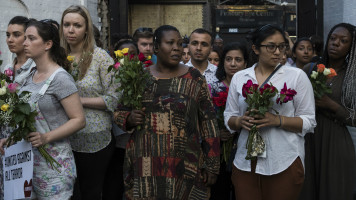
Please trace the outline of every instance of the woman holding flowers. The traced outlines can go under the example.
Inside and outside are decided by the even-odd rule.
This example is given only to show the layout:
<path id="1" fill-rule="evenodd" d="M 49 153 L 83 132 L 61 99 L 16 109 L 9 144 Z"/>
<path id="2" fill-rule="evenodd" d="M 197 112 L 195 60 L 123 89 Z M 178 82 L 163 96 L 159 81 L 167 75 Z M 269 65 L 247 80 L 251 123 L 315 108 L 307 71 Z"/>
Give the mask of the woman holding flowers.
<path id="1" fill-rule="evenodd" d="M 305 73 L 297 68 L 286 67 L 278 65 L 282 56 L 286 49 L 288 40 L 286 39 L 282 30 L 271 25 L 265 25 L 252 33 L 252 49 L 258 57 L 258 62 L 249 68 L 236 73 L 231 80 L 226 107 L 224 114 L 226 127 L 233 133 L 241 130 L 240 136 L 238 140 L 237 150 L 233 164 L 232 177 L 231 177 L 235 190 L 236 199 L 241 200 L 269 199 L 278 200 L 290 200 L 297 199 L 303 184 L 304 176 L 303 162 L 304 158 L 304 136 L 307 132 L 311 132 L 315 126 L 314 104 L 312 87 Z M 272 97 L 268 106 L 247 110 L 252 104 L 248 101 L 252 90 L 265 95 L 276 94 L 276 88 L 281 89 L 279 98 Z M 260 131 L 253 141 L 263 141 L 265 145 L 262 152 L 257 154 L 248 154 L 250 138 L 250 132 L 254 129 Z M 265 102 L 251 102 L 257 104 L 262 104 Z M 264 111 L 264 115 L 250 113 L 259 113 Z M 265 86 L 258 89 L 261 85 Z"/>
<path id="2" fill-rule="evenodd" d="M 111 80 L 112 74 L 107 72 L 110 65 L 114 64 L 113 59 L 107 54 L 105 50 L 95 46 L 92 21 L 88 10 L 82 6 L 71 6 L 64 11 L 62 15 L 60 28 L 61 44 L 65 49 L 68 55 L 74 59 L 72 63 L 71 72 L 76 82 L 81 102 L 84 108 L 87 123 L 86 127 L 77 133 L 72 135 L 70 139 L 76 161 L 80 194 L 82 199 L 101 199 L 104 178 L 108 168 L 114 149 L 114 141 L 111 134 L 112 124 L 112 119 L 111 114 L 117 106 L 117 94 L 115 91 L 116 87 Z"/>
<path id="3" fill-rule="evenodd" d="M 221 150 L 222 156 L 221 161 L 220 172 L 216 183 L 212 187 L 212 194 L 211 199 L 230 199 L 232 187 L 231 178 L 231 167 L 230 154 L 233 147 L 233 141 L 239 134 L 230 134 L 230 132 L 226 130 L 224 123 L 223 113 L 225 108 L 225 103 L 221 104 L 218 102 L 226 102 L 228 92 L 232 77 L 237 72 L 242 70 L 246 68 L 248 61 L 249 56 L 247 48 L 245 44 L 241 42 L 233 42 L 225 45 L 222 53 L 221 61 L 216 72 L 216 76 L 219 81 L 214 83 L 210 85 L 213 102 L 215 109 L 217 112 L 217 117 L 219 125 L 220 132 L 221 146 Z"/>
<path id="4" fill-rule="evenodd" d="M 125 154 L 125 150 L 127 142 L 130 138 L 130 134 L 123 131 L 116 126 L 118 125 L 113 124 L 113 131 L 116 143 L 115 150 L 111 159 L 110 163 L 105 179 L 103 189 L 103 200 L 117 199 L 121 199 L 123 195 L 124 191 L 123 169 Z M 117 53 L 117 50 L 121 50 L 126 51 L 122 49 L 128 48 L 127 52 L 129 56 L 136 56 L 138 53 L 138 49 L 136 44 L 130 39 L 121 40 L 115 44 L 114 49 Z M 116 66 L 118 65 L 113 65 Z"/>
<path id="5" fill-rule="evenodd" d="M 356 75 L 356 41 L 355 26 L 346 23 L 342 23 L 334 26 L 330 31 L 327 38 L 327 42 L 323 56 L 320 62 L 313 66 L 315 71 L 324 71 L 328 68 L 333 68 L 337 75 L 327 80 L 327 85 L 331 88 L 331 92 L 315 99 L 316 105 L 316 113 L 317 127 L 315 128 L 314 141 L 307 150 L 315 153 L 315 165 L 313 168 L 315 172 L 315 190 L 311 191 L 305 199 L 329 200 L 336 199 L 341 199 L 350 200 L 354 198 L 355 193 L 356 170 L 355 149 L 356 133 L 355 129 L 356 121 L 356 83 L 355 79 Z M 309 72 L 310 66 L 306 66 L 305 71 Z M 322 74 L 329 75 L 328 70 Z"/>
<path id="6" fill-rule="evenodd" d="M 73 155 L 68 137 L 85 126 L 85 121 L 84 114 L 76 87 L 72 78 L 65 70 L 69 65 L 63 48 L 60 47 L 58 30 L 52 24 L 43 22 L 31 21 L 26 29 L 24 45 L 26 56 L 32 58 L 36 64 L 36 67 L 25 80 L 20 90 L 20 93 L 24 91 L 32 92 L 29 102 L 32 109 L 37 111 L 35 126 L 37 132 L 33 132 L 28 135 L 28 140 L 34 148 L 34 162 L 33 185 L 34 191 L 38 199 L 70 199 L 73 193 L 73 188 L 76 175 L 76 169 Z M 60 164 L 60 168 L 55 169 L 49 165 L 37 149 L 42 146 Z M 1 140 L 1 151 L 3 145 L 6 140 Z"/>
<path id="7" fill-rule="evenodd" d="M 7 28 L 6 33 L 6 42 L 10 51 L 16 55 L 15 59 L 14 59 L 13 63 L 9 64 L 2 68 L 1 67 L 1 72 L 10 77 L 12 81 L 22 86 L 23 81 L 27 77 L 31 70 L 35 65 L 32 59 L 29 58 L 25 55 L 23 43 L 25 39 L 25 30 L 29 21 L 28 17 L 18 16 L 14 16 L 10 21 Z M 1 125 L 0 139 L 8 137 L 8 134 L 13 130 L 8 127 Z M 3 191 L 2 165 L 2 161 L 0 164 L 0 200 L 3 198 Z"/>
<path id="8" fill-rule="evenodd" d="M 216 125 L 215 112 L 210 97 L 208 88 L 205 80 L 198 70 L 179 63 L 183 52 L 182 39 L 179 32 L 175 27 L 164 25 L 155 30 L 154 37 L 154 50 L 157 57 L 157 64 L 148 67 L 150 74 L 148 83 L 142 83 L 145 90 L 142 96 L 142 103 L 143 109 L 128 111 L 121 109 L 114 113 L 115 122 L 125 130 L 130 130 L 135 128 L 126 147 L 125 174 L 126 198 L 134 199 L 208 199 L 209 187 L 215 182 L 219 168 L 220 146 L 219 132 Z M 136 128 L 139 124 L 141 128 Z"/>

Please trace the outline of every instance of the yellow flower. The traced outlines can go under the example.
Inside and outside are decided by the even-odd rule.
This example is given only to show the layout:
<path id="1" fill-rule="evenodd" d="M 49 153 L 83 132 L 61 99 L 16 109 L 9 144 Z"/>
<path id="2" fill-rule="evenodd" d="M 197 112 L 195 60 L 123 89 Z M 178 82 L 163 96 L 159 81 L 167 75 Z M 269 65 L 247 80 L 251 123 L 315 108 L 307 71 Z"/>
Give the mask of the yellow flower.
<path id="1" fill-rule="evenodd" d="M 123 55 L 124 54 L 128 53 L 129 49 L 130 48 L 125 48 L 123 49 L 122 50 Z"/>
<path id="2" fill-rule="evenodd" d="M 10 104 L 4 104 L 1 106 L 1 110 L 4 111 L 8 111 L 10 106 L 8 105 Z"/>
<path id="3" fill-rule="evenodd" d="M 67 56 L 67 60 L 72 63 L 74 61 L 75 57 L 73 56 Z"/>
<path id="4" fill-rule="evenodd" d="M 123 56 L 123 52 L 120 50 L 118 50 L 114 52 L 117 58 L 118 57 L 122 57 Z"/>
<path id="5" fill-rule="evenodd" d="M 147 59 L 150 60 L 151 60 L 151 56 L 148 56 Z"/>

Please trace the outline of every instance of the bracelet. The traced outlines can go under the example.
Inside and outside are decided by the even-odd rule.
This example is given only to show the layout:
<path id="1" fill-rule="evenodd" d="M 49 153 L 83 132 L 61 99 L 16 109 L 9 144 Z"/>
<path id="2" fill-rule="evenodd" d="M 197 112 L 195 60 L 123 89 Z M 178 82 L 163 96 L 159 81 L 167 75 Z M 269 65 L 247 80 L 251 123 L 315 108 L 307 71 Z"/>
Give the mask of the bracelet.
<path id="1" fill-rule="evenodd" d="M 278 127 L 277 125 L 277 128 L 280 128 L 282 124 L 282 120 L 280 115 L 278 115 L 280 123 Z"/>

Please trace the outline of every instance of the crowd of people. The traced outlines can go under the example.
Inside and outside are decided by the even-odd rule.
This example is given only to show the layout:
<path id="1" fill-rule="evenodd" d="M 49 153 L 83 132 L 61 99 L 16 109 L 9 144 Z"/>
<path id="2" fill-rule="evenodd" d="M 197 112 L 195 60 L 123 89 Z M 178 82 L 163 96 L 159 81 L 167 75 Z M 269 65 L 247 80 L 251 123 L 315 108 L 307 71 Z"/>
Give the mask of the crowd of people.
<path id="1" fill-rule="evenodd" d="M 355 26 L 347 23 L 336 24 L 330 31 L 323 50 L 323 40 L 316 36 L 298 38 L 294 43 L 287 33 L 276 26 L 268 24 L 257 28 L 244 40 L 225 43 L 219 35 L 214 36 L 205 29 L 197 28 L 188 36 L 182 36 L 176 26 L 162 25 L 155 30 L 145 27 L 138 28 L 132 36 L 125 33 L 113 34 L 110 49 L 104 50 L 88 10 L 83 6 L 71 6 L 63 12 L 60 23 L 50 19 L 39 20 L 18 16 L 12 18 L 8 24 L 6 38 L 9 51 L 15 55 L 13 62 L 1 68 L 1 72 L 10 69 L 14 72 L 14 82 L 19 85 L 19 93 L 26 91 L 31 92 L 30 105 L 38 113 L 35 124 L 36 131 L 29 134 L 26 140 L 32 144 L 34 156 L 33 193 L 37 199 L 83 200 L 150 199 L 288 200 L 350 200 L 356 198 L 356 32 Z M 139 110 L 119 105 L 121 92 L 116 90 L 122 83 L 114 81 L 114 73 L 107 69 L 115 63 L 115 51 L 128 48 L 128 55 L 136 56 L 142 54 L 154 64 L 147 68 L 150 76 L 141 95 L 143 108 Z M 297 92 L 292 100 L 283 104 L 277 103 L 274 98 L 272 108 L 263 115 L 253 114 L 245 100 L 244 84 L 249 81 L 263 89 L 268 83 L 279 89 L 287 86 Z M 326 81 L 332 92 L 316 99 L 309 77 L 319 64 L 334 68 L 338 75 Z M 262 154 L 251 160 L 246 159 L 249 132 L 253 127 L 257 127 L 266 147 Z M 37 149 L 42 145 L 61 166 L 58 171 L 50 167 Z M 1 125 L 0 153 L 4 153 L 6 141 L 13 128 Z M 223 110 L 213 103 L 214 95 L 222 92 L 228 94 L 222 98 L 226 105 Z M 4 198 L 2 162 L 0 168 L 0 200 Z M 219 113 L 223 113 L 223 119 L 219 119 Z"/>

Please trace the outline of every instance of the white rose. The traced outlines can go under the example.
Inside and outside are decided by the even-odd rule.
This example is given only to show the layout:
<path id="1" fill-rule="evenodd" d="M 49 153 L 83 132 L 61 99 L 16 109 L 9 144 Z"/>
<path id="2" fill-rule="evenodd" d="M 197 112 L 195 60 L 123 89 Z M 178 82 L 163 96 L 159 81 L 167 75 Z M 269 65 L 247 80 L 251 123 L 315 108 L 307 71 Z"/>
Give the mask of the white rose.
<path id="1" fill-rule="evenodd" d="M 257 152 L 253 151 L 255 152 L 251 153 L 252 158 L 253 157 L 257 157 Z"/>
<path id="2" fill-rule="evenodd" d="M 324 75 L 326 76 L 330 74 L 331 74 L 331 72 L 329 68 L 325 68 L 323 72 Z"/>
<path id="3" fill-rule="evenodd" d="M 5 86 L 1 88 L 0 89 L 0 95 L 2 95 L 6 94 L 6 87 Z"/>
<path id="4" fill-rule="evenodd" d="M 314 71 L 312 71 L 311 78 L 316 79 L 318 75 L 318 72 Z"/>
<path id="5" fill-rule="evenodd" d="M 123 58 L 119 61 L 121 65 L 124 65 L 124 58 Z"/>

